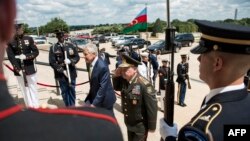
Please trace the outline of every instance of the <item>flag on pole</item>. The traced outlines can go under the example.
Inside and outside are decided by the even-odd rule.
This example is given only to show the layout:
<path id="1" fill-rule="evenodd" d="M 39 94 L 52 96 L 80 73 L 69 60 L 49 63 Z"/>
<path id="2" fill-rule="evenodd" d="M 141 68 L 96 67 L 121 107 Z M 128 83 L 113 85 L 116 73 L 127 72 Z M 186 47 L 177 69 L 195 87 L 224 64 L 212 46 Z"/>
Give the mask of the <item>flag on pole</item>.
<path id="1" fill-rule="evenodd" d="M 145 7 L 136 17 L 132 22 L 127 25 L 128 26 L 123 29 L 123 33 L 127 33 L 132 31 L 141 30 L 146 30 L 147 28 L 147 8 Z"/>

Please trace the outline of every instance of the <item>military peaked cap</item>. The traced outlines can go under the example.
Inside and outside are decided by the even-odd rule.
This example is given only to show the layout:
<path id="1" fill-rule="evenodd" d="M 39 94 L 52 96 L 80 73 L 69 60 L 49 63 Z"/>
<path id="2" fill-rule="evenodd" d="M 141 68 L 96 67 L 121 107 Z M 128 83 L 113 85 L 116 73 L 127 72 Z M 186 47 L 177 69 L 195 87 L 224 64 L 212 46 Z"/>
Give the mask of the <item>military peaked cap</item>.
<path id="1" fill-rule="evenodd" d="M 181 54 L 181 56 L 180 54 L 181 58 L 187 58 L 187 54 Z"/>
<path id="2" fill-rule="evenodd" d="M 199 29 L 202 34 L 199 45 L 191 50 L 192 53 L 196 54 L 200 54 L 208 52 L 213 50 L 218 51 L 231 53 L 240 54 L 250 54 L 250 27 L 243 26 L 231 24 L 222 23 L 205 21 L 201 20 L 196 20 L 195 22 L 197 25 Z"/>
<path id="3" fill-rule="evenodd" d="M 55 33 L 57 38 L 64 37 L 64 32 L 59 30 L 55 30 Z"/>
<path id="4" fill-rule="evenodd" d="M 119 68 L 129 67 L 134 66 L 136 67 L 141 64 L 141 63 L 137 61 L 129 56 L 125 54 L 122 54 L 122 64 L 119 65 Z"/>
<path id="5" fill-rule="evenodd" d="M 23 27 L 24 23 L 20 21 L 16 20 L 15 23 L 15 28 L 18 29 L 22 27 Z"/>

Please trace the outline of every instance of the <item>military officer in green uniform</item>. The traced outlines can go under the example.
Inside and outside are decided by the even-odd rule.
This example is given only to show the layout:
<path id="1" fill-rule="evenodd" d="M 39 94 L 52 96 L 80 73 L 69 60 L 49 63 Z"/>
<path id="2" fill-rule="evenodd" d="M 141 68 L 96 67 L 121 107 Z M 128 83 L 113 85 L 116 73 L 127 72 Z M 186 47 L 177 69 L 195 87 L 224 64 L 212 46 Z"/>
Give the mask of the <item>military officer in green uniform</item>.
<path id="1" fill-rule="evenodd" d="M 157 110 L 156 90 L 154 88 L 147 79 L 141 76 L 137 71 L 137 66 L 141 63 L 124 54 L 122 56 L 122 64 L 120 64 L 117 71 L 120 71 L 120 75 L 129 82 L 128 88 L 126 89 L 122 95 L 122 101 L 124 116 L 125 123 L 127 127 L 128 139 L 128 141 L 146 141 L 148 132 L 154 132 L 156 128 Z"/>

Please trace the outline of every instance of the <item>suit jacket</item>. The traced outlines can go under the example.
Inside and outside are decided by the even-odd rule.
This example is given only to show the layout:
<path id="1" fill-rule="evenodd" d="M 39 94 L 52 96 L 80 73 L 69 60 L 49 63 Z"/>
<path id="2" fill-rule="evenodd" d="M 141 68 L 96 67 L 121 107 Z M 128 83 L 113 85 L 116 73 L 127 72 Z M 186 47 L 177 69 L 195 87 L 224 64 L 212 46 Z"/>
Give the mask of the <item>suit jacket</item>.
<path id="1" fill-rule="evenodd" d="M 214 141 L 222 141 L 224 136 L 224 125 L 230 125 L 228 124 L 235 125 L 233 124 L 242 125 L 250 125 L 250 113 L 249 109 L 250 105 L 250 95 L 245 88 L 243 89 L 230 91 L 218 94 L 213 97 L 207 102 L 205 107 L 200 110 L 192 119 L 189 123 L 180 130 L 179 135 L 179 140 L 183 140 L 186 138 L 185 135 L 190 135 L 189 133 L 195 132 L 195 136 L 199 135 L 203 135 L 201 133 L 201 131 L 206 138 L 213 138 Z"/>
<path id="2" fill-rule="evenodd" d="M 19 38 L 16 37 L 8 44 L 7 51 L 8 58 L 12 65 L 14 69 L 14 75 L 20 75 L 18 72 L 22 69 L 24 69 L 26 74 L 26 75 L 30 75 L 36 73 L 36 68 L 34 64 L 34 60 L 39 54 L 39 52 L 35 44 L 34 45 L 34 41 L 31 37 L 27 36 L 22 36 Z M 24 54 L 26 57 L 27 58 L 23 61 L 24 65 L 24 68 L 21 67 L 21 63 L 20 59 L 16 59 L 15 56 L 20 54 Z M 20 41 L 22 42 L 19 42 Z"/>
<path id="3" fill-rule="evenodd" d="M 109 53 L 105 52 L 104 51 L 104 55 L 105 57 L 103 61 L 108 65 L 110 65 L 110 57 L 117 57 L 114 55 L 110 55 Z M 100 53 L 100 56 L 103 60 L 102 56 L 102 53 Z"/>
<path id="4" fill-rule="evenodd" d="M 112 113 L 108 110 L 96 108 L 79 107 L 52 109 L 46 109 L 42 108 L 36 109 L 28 108 L 24 108 L 18 105 L 16 105 L 13 99 L 9 93 L 7 87 L 6 82 L 0 79 L 0 87 L 1 91 L 0 96 L 0 141 L 63 141 L 67 141 L 71 140 L 76 141 L 101 141 L 105 140 L 109 141 L 113 140 L 116 141 L 123 141 L 121 131 L 114 117 L 112 117 Z"/>
<path id="5" fill-rule="evenodd" d="M 102 59 L 98 58 L 98 59 L 93 67 L 92 74 L 90 78 L 90 88 L 89 93 L 85 100 L 85 102 L 88 101 L 92 104 L 98 107 L 102 107 L 108 109 L 113 109 L 113 106 L 116 100 L 116 96 L 115 95 L 114 90 L 111 83 L 109 68 L 108 67 Z"/>

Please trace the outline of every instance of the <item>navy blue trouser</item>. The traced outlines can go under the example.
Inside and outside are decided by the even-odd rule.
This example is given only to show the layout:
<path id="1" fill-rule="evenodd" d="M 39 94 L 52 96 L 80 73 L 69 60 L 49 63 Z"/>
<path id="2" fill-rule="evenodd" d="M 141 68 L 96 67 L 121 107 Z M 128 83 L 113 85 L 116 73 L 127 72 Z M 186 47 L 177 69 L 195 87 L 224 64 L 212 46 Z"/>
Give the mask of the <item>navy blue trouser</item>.
<path id="1" fill-rule="evenodd" d="M 182 82 L 178 84 L 180 84 L 180 90 L 179 99 L 179 103 L 184 103 L 186 92 L 186 85 L 187 85 L 185 81 Z"/>
<path id="2" fill-rule="evenodd" d="M 59 80 L 60 87 L 61 91 L 61 96 L 62 94 L 63 100 L 64 102 L 67 107 L 70 106 L 75 106 L 75 101 L 76 97 L 75 92 L 76 79 L 74 78 L 75 79 L 71 79 L 71 85 L 69 85 L 68 81 L 64 80 L 66 79 Z"/>

